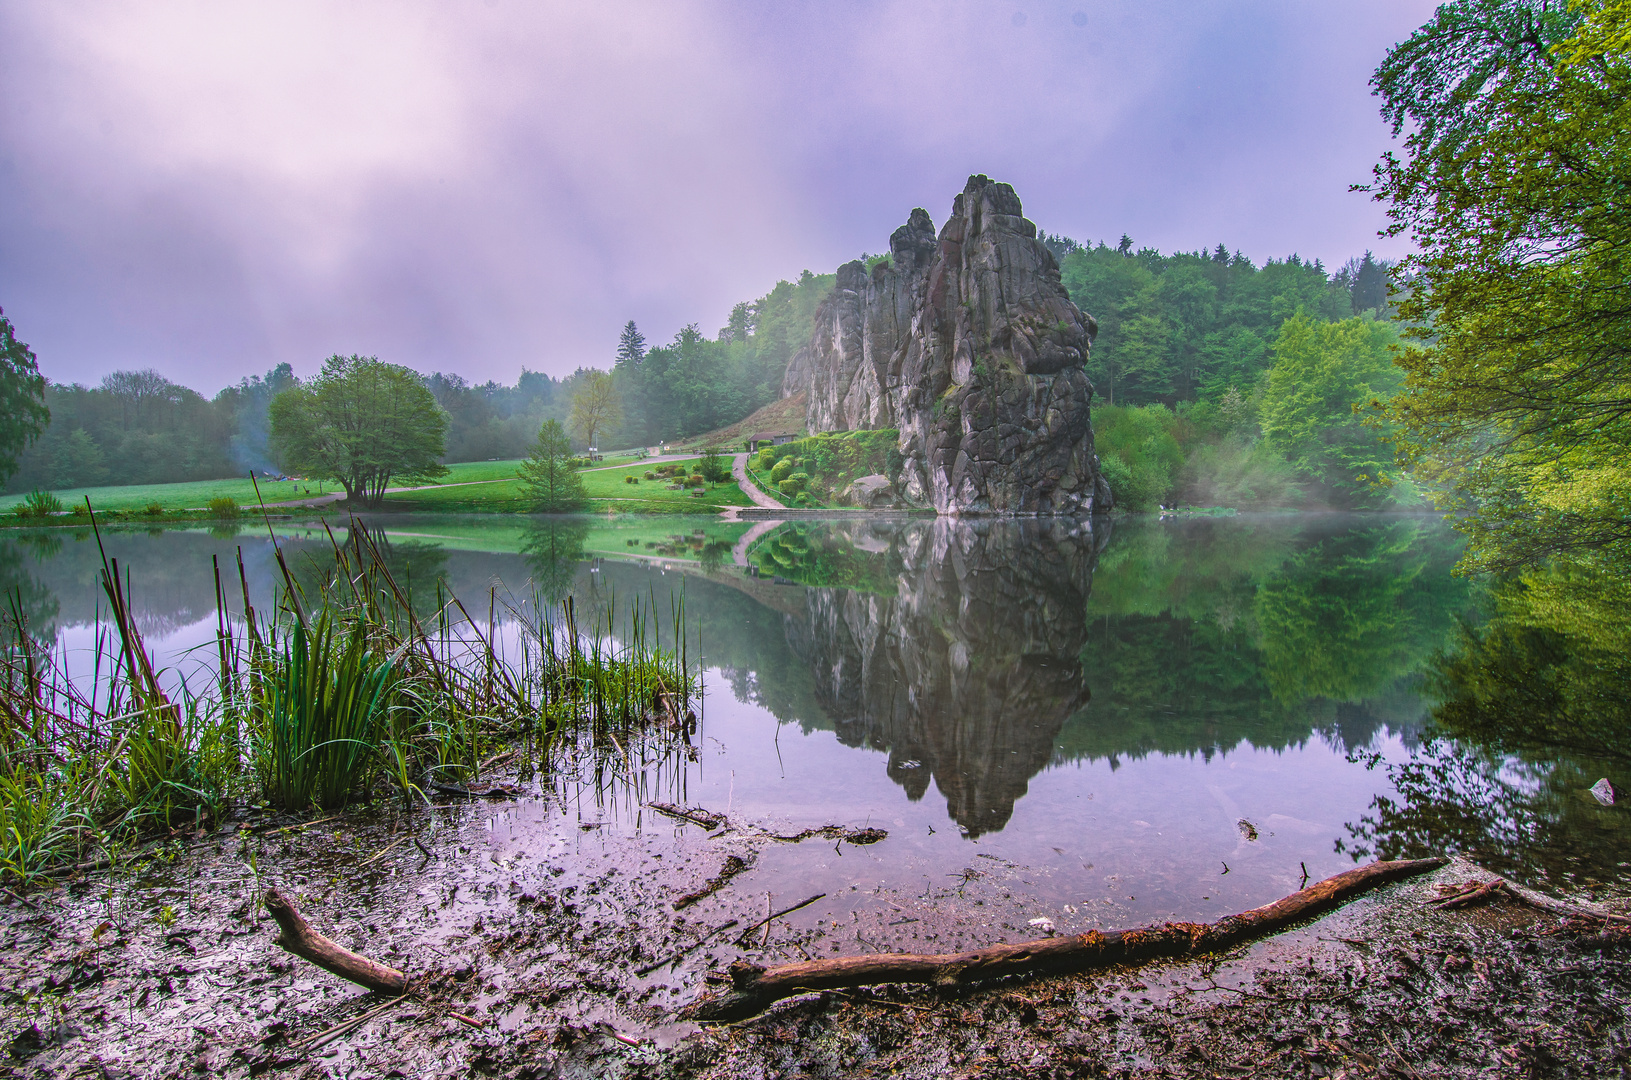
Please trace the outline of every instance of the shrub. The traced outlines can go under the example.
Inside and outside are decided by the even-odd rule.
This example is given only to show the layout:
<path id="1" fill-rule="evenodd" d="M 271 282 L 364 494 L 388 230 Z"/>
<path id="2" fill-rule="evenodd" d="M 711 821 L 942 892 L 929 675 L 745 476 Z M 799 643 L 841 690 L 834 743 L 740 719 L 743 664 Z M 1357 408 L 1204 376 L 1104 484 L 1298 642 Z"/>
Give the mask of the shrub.
<path id="1" fill-rule="evenodd" d="M 157 516 L 162 515 L 165 511 L 162 504 L 156 501 L 146 504 L 140 512 L 145 515 L 152 516 Z"/>
<path id="2" fill-rule="evenodd" d="M 758 462 L 756 468 L 762 471 L 770 469 L 774 466 L 776 459 L 775 447 L 765 447 L 758 452 L 757 459 Z"/>
<path id="3" fill-rule="evenodd" d="M 628 475 L 624 477 L 624 482 L 627 484 L 638 484 L 639 478 L 632 475 Z"/>
<path id="4" fill-rule="evenodd" d="M 809 474 L 802 472 L 797 472 L 787 477 L 778 484 L 778 490 L 783 494 L 790 497 L 796 497 L 806 490 L 810 482 Z"/>
<path id="5" fill-rule="evenodd" d="M 62 511 L 63 506 L 60 500 L 52 493 L 41 490 L 34 490 L 27 495 L 23 501 L 14 508 L 14 513 L 21 517 L 36 517 L 43 518 Z"/>
<path id="6" fill-rule="evenodd" d="M 703 488 L 707 482 L 703 476 L 699 475 L 692 475 L 686 482 L 687 485 L 694 488 Z"/>
<path id="7" fill-rule="evenodd" d="M 658 479 L 658 473 L 652 470 L 648 470 L 644 474 L 643 478 L 648 481 L 652 481 Z"/>
<path id="8" fill-rule="evenodd" d="M 213 518 L 222 519 L 235 519 L 239 517 L 241 511 L 239 505 L 233 497 L 218 497 L 208 501 L 207 510 Z"/>
<path id="9" fill-rule="evenodd" d="M 791 476 L 794 468 L 794 460 L 790 457 L 785 457 L 776 462 L 769 475 L 772 482 L 779 485 Z"/>

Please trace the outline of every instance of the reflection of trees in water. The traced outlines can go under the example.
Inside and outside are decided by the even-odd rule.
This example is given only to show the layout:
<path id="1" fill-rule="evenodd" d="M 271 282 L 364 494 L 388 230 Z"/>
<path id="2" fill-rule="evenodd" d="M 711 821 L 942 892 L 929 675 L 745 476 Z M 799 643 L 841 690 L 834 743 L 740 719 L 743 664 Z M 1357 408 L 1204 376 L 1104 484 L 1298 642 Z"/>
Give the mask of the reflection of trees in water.
<path id="1" fill-rule="evenodd" d="M 1421 723 L 1423 708 L 1412 688 L 1422 664 L 1471 602 L 1469 584 L 1449 573 L 1460 549 L 1456 537 L 1434 521 L 1344 517 L 1125 523 L 1101 558 L 1088 611 L 1090 627 L 1081 662 L 1094 692 L 1094 704 L 1061 732 L 1061 757 L 1117 758 L 1156 752 L 1213 754 L 1242 743 L 1275 749 L 1300 744 L 1316 731 L 1341 747 L 1368 745 L 1383 728 L 1409 735 Z"/>
<path id="2" fill-rule="evenodd" d="M 19 614 L 30 634 L 37 639 L 48 642 L 55 639 L 56 621 L 60 611 L 59 601 L 47 585 L 32 572 L 31 565 L 48 559 L 62 547 L 60 539 L 50 544 L 51 538 L 25 533 L 13 538 L 0 539 L 0 620 L 8 624 Z"/>
<path id="3" fill-rule="evenodd" d="M 973 834 L 1002 828 L 1032 776 L 1052 760 L 1218 752 L 1242 743 L 1277 748 L 1300 744 L 1317 732 L 1339 746 L 1367 746 L 1384 727 L 1412 736 L 1424 712 L 1416 687 L 1422 662 L 1470 603 L 1469 584 L 1450 575 L 1459 542 L 1434 521 L 1332 517 L 1270 520 L 1118 523 L 1114 540 L 1050 523 L 912 522 L 805 525 L 769 535 L 778 567 L 820 583 L 823 571 L 865 588 L 811 588 L 804 612 L 787 618 L 787 639 L 814 677 L 816 697 L 843 742 L 888 751 L 888 772 L 915 800 L 935 781 L 956 821 Z"/>
<path id="4" fill-rule="evenodd" d="M 577 576 L 578 566 L 585 558 L 584 544 L 589 532 L 589 523 L 581 517 L 547 517 L 530 520 L 521 551 L 531 573 L 532 579 L 542 598 L 552 604 L 560 602 L 573 588 Z"/>
<path id="5" fill-rule="evenodd" d="M 1631 786 L 1631 610 L 1621 569 L 1603 562 L 1557 563 L 1499 584 L 1484 625 L 1463 625 L 1449 648 L 1434 659 L 1427 681 L 1439 735 L 1408 762 L 1387 767 L 1399 797 L 1377 799 L 1370 814 L 1350 828 L 1356 853 L 1390 856 L 1442 850 L 1466 851 L 1491 869 L 1568 888 L 1624 876 L 1619 864 L 1631 838 L 1624 808 L 1601 807 L 1585 790 L 1604 775 L 1618 786 Z"/>
<path id="6" fill-rule="evenodd" d="M 1377 796 L 1368 815 L 1347 826 L 1351 839 L 1336 845 L 1359 861 L 1368 858 L 1414 858 L 1461 852 L 1493 872 L 1561 889 L 1588 887 L 1625 877 L 1620 865 L 1631 842 L 1631 827 L 1623 807 L 1601 807 L 1586 790 L 1604 771 L 1604 764 L 1554 757 L 1548 760 L 1509 758 L 1452 739 L 1434 738 L 1420 746 L 1407 762 L 1385 766 L 1397 796 Z"/>

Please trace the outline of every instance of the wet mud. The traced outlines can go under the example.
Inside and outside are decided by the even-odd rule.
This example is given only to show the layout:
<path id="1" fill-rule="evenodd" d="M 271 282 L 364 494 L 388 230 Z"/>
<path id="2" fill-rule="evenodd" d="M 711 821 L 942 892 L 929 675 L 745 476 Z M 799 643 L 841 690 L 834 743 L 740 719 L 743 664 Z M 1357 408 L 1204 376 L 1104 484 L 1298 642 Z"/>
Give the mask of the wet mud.
<path id="1" fill-rule="evenodd" d="M 1036 872 L 978 853 L 960 874 L 906 885 L 885 834 L 862 823 L 750 821 L 696 807 L 681 818 L 627 801 L 571 804 L 535 797 L 511 803 L 459 801 L 427 811 L 350 814 L 309 825 L 248 815 L 201 836 L 175 839 L 119 870 L 88 873 L 55 889 L 0 896 L 0 1075 L 53 1077 L 260 1076 L 322 1077 L 1241 1076 L 1622 1076 L 1631 1060 L 1631 932 L 1495 902 L 1448 912 L 1425 906 L 1439 886 L 1476 873 L 1465 864 L 1379 892 L 1298 930 L 1202 963 L 1158 965 L 1106 974 L 1005 981 L 954 994 L 915 986 L 836 992 L 790 1000 L 747 1022 L 704 1030 L 675 1020 L 677 1009 L 716 987 L 734 959 L 765 963 L 881 951 L 940 952 L 1037 936 Z M 399 1003 L 343 982 L 274 946 L 275 926 L 258 902 L 269 886 L 285 891 L 315 928 L 345 946 L 409 973 L 416 991 Z"/>

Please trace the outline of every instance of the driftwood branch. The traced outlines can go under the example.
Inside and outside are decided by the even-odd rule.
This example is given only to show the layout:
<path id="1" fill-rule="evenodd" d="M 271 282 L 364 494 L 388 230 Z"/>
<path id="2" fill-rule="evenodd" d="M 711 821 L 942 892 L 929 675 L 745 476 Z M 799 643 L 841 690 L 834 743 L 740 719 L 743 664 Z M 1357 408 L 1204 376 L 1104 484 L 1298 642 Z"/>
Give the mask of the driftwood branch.
<path id="1" fill-rule="evenodd" d="M 1090 970 L 1122 964 L 1211 953 L 1276 931 L 1330 909 L 1372 888 L 1440 868 L 1448 860 L 1438 858 L 1374 863 L 1339 874 L 1268 905 L 1210 923 L 1168 923 L 1132 930 L 1097 931 L 951 954 L 874 954 L 809 961 L 767 968 L 739 961 L 730 968 L 734 990 L 699 1000 L 684 1010 L 685 1017 L 706 1021 L 728 1021 L 753 1015 L 779 999 L 812 991 L 850 988 L 885 983 L 929 983 L 950 988 L 1009 975 Z"/>
<path id="2" fill-rule="evenodd" d="M 279 926 L 280 933 L 274 942 L 285 950 L 347 980 L 375 991 L 400 995 L 407 991 L 410 982 L 403 973 L 347 949 L 311 928 L 288 899 L 275 889 L 270 889 L 266 897 L 266 905 L 269 913 Z"/>

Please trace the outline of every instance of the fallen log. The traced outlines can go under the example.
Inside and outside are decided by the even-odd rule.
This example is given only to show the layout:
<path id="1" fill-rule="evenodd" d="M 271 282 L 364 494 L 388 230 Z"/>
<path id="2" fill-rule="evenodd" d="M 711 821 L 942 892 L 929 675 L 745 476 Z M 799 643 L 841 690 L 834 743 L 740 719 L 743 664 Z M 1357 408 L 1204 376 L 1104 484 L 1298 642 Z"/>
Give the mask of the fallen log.
<path id="1" fill-rule="evenodd" d="M 1448 862 L 1444 858 L 1372 863 L 1334 876 L 1273 903 L 1210 923 L 1167 923 L 1137 929 L 1102 931 L 996 946 L 954 954 L 873 954 L 800 962 L 769 968 L 739 961 L 729 968 L 734 988 L 725 994 L 706 996 L 681 1011 L 684 1018 L 712 1022 L 730 1021 L 753 1015 L 779 999 L 803 993 L 890 983 L 927 983 L 950 988 L 1010 975 L 1081 971 L 1152 960 L 1180 958 L 1219 951 L 1284 928 L 1332 908 L 1375 887 L 1437 869 Z"/>
<path id="2" fill-rule="evenodd" d="M 410 982 L 405 974 L 345 948 L 310 927 L 291 902 L 275 889 L 269 889 L 266 898 L 267 910 L 281 930 L 274 942 L 285 950 L 340 977 L 374 991 L 400 995 L 407 991 Z"/>

